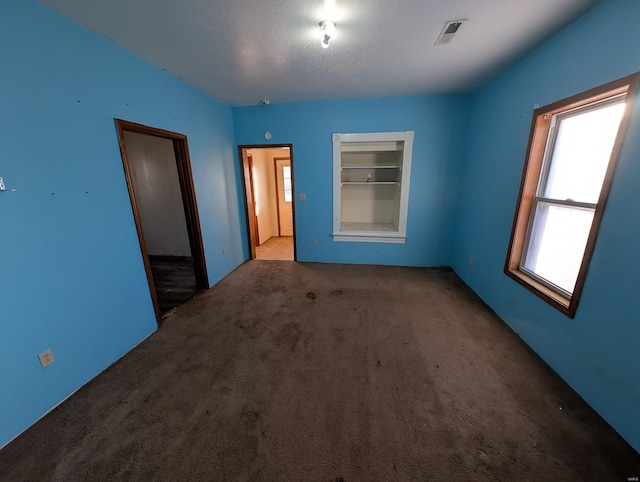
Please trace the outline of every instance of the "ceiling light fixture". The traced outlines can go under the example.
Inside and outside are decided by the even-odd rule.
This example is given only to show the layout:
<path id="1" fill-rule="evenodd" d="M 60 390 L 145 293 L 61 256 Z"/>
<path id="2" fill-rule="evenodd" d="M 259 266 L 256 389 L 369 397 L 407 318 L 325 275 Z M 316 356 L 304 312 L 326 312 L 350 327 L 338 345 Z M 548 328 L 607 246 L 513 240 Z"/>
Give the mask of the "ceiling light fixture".
<path id="1" fill-rule="evenodd" d="M 319 23 L 320 29 L 323 36 L 321 43 L 322 48 L 329 48 L 329 43 L 331 38 L 334 34 L 336 26 L 334 22 L 329 20 L 324 20 Z"/>

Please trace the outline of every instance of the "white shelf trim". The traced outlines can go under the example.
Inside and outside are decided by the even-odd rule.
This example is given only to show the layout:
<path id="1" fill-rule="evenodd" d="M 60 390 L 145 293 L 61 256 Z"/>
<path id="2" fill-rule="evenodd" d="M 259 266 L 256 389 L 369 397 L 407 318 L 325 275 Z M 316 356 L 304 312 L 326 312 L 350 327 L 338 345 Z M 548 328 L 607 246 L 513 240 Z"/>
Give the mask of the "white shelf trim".
<path id="1" fill-rule="evenodd" d="M 398 229 L 394 224 L 390 223 L 371 223 L 349 222 L 343 222 L 341 226 L 340 232 L 358 233 L 365 232 L 369 232 L 379 233 L 381 232 L 389 234 L 390 233 L 398 233 Z"/>
<path id="2" fill-rule="evenodd" d="M 406 241 L 406 236 L 395 233 L 390 233 L 386 234 L 380 231 L 372 231 L 368 232 L 364 231 L 344 231 L 332 234 L 334 241 L 359 242 L 391 243 L 398 244 L 404 244 Z"/>
<path id="3" fill-rule="evenodd" d="M 386 169 L 401 169 L 401 166 L 395 165 L 374 165 L 358 166 L 354 166 L 344 165 L 340 168 L 343 170 L 361 169 L 363 170 Z"/>
<path id="4" fill-rule="evenodd" d="M 406 228 L 408 212 L 408 201 L 413 139 L 414 131 L 399 132 L 348 134 L 336 133 L 332 135 L 334 168 L 333 211 L 334 216 L 332 237 L 336 241 L 391 243 L 406 243 Z M 386 186 L 379 189 L 387 189 L 392 186 L 397 191 L 396 220 L 398 225 L 390 228 L 368 223 L 341 223 L 342 213 L 341 208 L 343 189 L 352 186 Z M 396 151 L 399 158 L 397 164 L 382 163 L 378 165 L 372 164 L 360 165 L 353 159 L 342 158 L 342 154 L 354 152 L 368 152 L 374 154 L 387 151 Z M 397 170 L 396 181 L 343 181 L 341 172 L 351 170 L 361 171 L 366 170 L 383 172 L 385 170 Z M 348 177 L 361 177 L 357 174 Z"/>
<path id="5" fill-rule="evenodd" d="M 347 185 L 398 185 L 401 183 L 398 181 L 390 181 L 386 182 L 380 181 L 372 181 L 368 182 L 364 181 L 341 181 L 341 185 L 343 186 Z"/>

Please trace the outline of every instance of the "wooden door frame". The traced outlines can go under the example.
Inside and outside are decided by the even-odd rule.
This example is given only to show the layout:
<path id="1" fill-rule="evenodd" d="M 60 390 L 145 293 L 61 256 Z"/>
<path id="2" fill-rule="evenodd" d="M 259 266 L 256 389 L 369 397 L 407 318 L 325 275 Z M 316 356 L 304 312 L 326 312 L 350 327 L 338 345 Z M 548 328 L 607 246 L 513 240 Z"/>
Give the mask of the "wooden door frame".
<path id="1" fill-rule="evenodd" d="M 274 165 L 275 182 L 276 186 L 275 185 L 276 198 L 277 215 L 278 223 L 278 230 L 279 236 L 282 236 L 281 232 L 280 213 L 279 201 L 278 182 L 278 174 L 277 161 L 289 161 L 289 165 L 291 168 L 291 162 L 290 157 L 273 157 Z M 293 190 L 292 192 L 292 204 L 293 202 Z M 283 181 L 283 191 L 284 189 L 284 179 Z M 293 203 L 292 205 L 292 214 L 293 212 Z"/>
<path id="2" fill-rule="evenodd" d="M 249 183 L 250 174 L 248 170 L 248 162 L 244 155 L 244 150 L 256 149 L 289 148 L 289 158 L 291 166 L 292 198 L 292 215 L 293 237 L 293 247 L 294 261 L 297 261 L 296 221 L 295 210 L 295 193 L 294 170 L 294 159 L 293 144 L 252 144 L 250 145 L 238 145 L 238 153 L 241 169 L 242 185 L 245 204 L 245 211 L 246 227 L 248 235 L 249 259 L 256 259 L 256 253 L 255 249 L 256 245 L 255 227 L 254 225 L 255 213 L 253 199 L 253 192 Z"/>
<path id="3" fill-rule="evenodd" d="M 253 195 L 255 192 L 255 182 L 253 174 L 253 158 L 251 153 L 247 153 L 248 170 L 250 190 L 252 198 L 252 203 L 251 208 L 253 215 L 254 227 L 254 231 L 256 243 L 256 247 L 260 245 L 259 224 L 257 215 L 255 209 L 255 199 L 253 199 Z"/>
<path id="4" fill-rule="evenodd" d="M 144 235 L 130 167 L 130 163 L 126 152 L 124 131 L 164 138 L 172 141 L 173 145 L 190 246 L 196 283 L 196 289 L 205 290 L 209 288 L 209 283 L 196 198 L 187 139 L 186 135 L 115 118 L 115 122 L 123 165 L 135 222 L 147 278 L 158 324 L 161 322 L 161 315 Z"/>
<path id="5" fill-rule="evenodd" d="M 253 175 L 252 170 L 253 164 L 253 160 L 249 160 L 249 153 L 239 145 L 239 155 L 241 166 L 242 185 L 245 204 L 245 210 L 246 226 L 248 235 L 249 251 L 249 259 L 256 259 L 256 245 L 258 245 L 257 226 L 256 218 L 253 183 Z"/>

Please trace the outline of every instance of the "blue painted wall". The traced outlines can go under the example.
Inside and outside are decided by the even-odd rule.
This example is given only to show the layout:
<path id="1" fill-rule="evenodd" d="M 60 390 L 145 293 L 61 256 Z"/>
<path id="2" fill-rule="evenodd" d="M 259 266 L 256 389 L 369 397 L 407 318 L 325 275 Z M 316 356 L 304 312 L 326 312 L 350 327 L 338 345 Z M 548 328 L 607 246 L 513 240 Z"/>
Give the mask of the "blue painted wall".
<path id="1" fill-rule="evenodd" d="M 1 174 L 11 192 L 0 192 L 0 254 L 0 447 L 155 330 L 155 321 L 136 235 L 113 122 L 114 116 L 188 135 L 210 280 L 212 285 L 248 257 L 244 211 L 236 144 L 263 144 L 265 130 L 274 134 L 270 142 L 294 144 L 296 194 L 305 192 L 308 200 L 295 203 L 299 260 L 424 266 L 453 265 L 459 275 L 616 429 L 640 451 L 640 390 L 637 345 L 640 335 L 637 273 L 640 269 L 640 225 L 637 221 L 640 202 L 640 102 L 636 106 L 576 319 L 569 320 L 502 274 L 534 103 L 543 105 L 638 70 L 640 3 L 629 0 L 606 0 L 472 96 L 455 95 L 335 101 L 237 108 L 233 110 L 30 0 L 5 0 L 0 3 L 0 58 L 4 59 L 0 83 Z M 416 130 L 406 245 L 332 242 L 332 133 Z M 57 362 L 45 370 L 40 369 L 36 354 L 52 347 Z"/>
<path id="2" fill-rule="evenodd" d="M 476 93 L 470 113 L 470 135 L 464 169 L 460 173 L 464 180 L 452 266 L 471 288 L 475 291 L 598 412 L 640 452 L 640 360 L 638 348 L 640 337 L 639 273 L 640 267 L 640 102 L 636 101 L 626 140 L 617 169 L 581 300 L 574 320 L 567 318 L 503 274 L 503 270 L 525 155 L 534 104 L 545 105 L 640 70 L 640 30 L 636 27 L 640 14 L 640 2 L 628 0 L 606 0 L 597 6 Z"/>
<path id="3" fill-rule="evenodd" d="M 239 145 L 273 143 L 293 143 L 295 189 L 296 193 L 295 221 L 299 261 L 306 261 L 417 266 L 437 266 L 450 264 L 454 226 L 453 220 L 457 199 L 458 181 L 456 177 L 461 159 L 461 143 L 464 139 L 465 114 L 468 100 L 464 95 L 433 96 L 312 102 L 233 108 L 233 114 L 236 140 Z M 332 236 L 333 173 L 332 133 L 386 132 L 415 130 L 408 215 L 406 244 L 334 242 Z M 272 139 L 266 142 L 263 134 L 267 131 L 272 133 Z M 306 193 L 306 201 L 298 201 L 298 193 Z M 313 237 L 317 238 L 317 244 L 312 244 Z"/>
<path id="4" fill-rule="evenodd" d="M 0 446 L 31 425 L 40 416 L 132 348 L 157 328 L 144 270 L 130 204 L 114 124 L 115 117 L 186 134 L 188 138 L 210 281 L 212 285 L 243 261 L 240 218 L 234 168 L 235 147 L 231 109 L 168 74 L 148 64 L 31 0 L 3 0 L 0 4 L 0 127 L 1 131 L 0 173 L 11 192 L 0 192 L 0 382 Z M 51 348 L 57 361 L 43 371 L 36 355 L 47 348 Z M 222 257 L 222 249 L 229 249 L 229 256 Z"/>

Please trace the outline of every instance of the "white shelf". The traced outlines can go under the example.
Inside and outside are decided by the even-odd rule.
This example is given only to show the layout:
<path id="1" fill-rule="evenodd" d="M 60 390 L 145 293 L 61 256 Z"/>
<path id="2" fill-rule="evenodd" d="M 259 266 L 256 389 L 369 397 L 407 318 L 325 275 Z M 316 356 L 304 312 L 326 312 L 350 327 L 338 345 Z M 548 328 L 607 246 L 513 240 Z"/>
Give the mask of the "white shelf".
<path id="1" fill-rule="evenodd" d="M 400 244 L 406 242 L 406 236 L 400 233 L 395 225 L 388 223 L 357 223 L 345 222 L 341 224 L 341 228 L 339 232 L 333 234 L 334 241 L 359 242 L 394 243 Z"/>
<path id="2" fill-rule="evenodd" d="M 346 139 L 347 135 L 342 135 L 344 144 L 342 150 L 344 152 L 372 152 L 370 153 L 382 152 L 402 151 L 403 147 L 402 142 L 394 141 L 384 141 L 362 142 L 353 142 Z"/>
<path id="3" fill-rule="evenodd" d="M 342 170 L 359 169 L 365 170 L 386 169 L 401 169 L 401 167 L 396 165 L 378 165 L 354 166 L 343 165 L 341 168 Z"/>
<path id="4" fill-rule="evenodd" d="M 361 233 L 341 233 L 333 233 L 333 240 L 340 242 L 364 242 L 379 243 L 402 244 L 406 243 L 406 236 L 394 235 L 385 236 L 377 232 Z"/>
<path id="5" fill-rule="evenodd" d="M 342 181 L 341 184 L 344 188 L 344 186 L 359 185 L 399 185 L 400 183 L 401 182 L 395 181 L 388 182 L 370 181 L 369 182 L 363 181 Z"/>
<path id="6" fill-rule="evenodd" d="M 397 227 L 391 223 L 365 223 L 343 222 L 341 225 L 341 232 L 363 232 L 367 231 L 384 232 L 398 232 Z"/>
<path id="7" fill-rule="evenodd" d="M 408 196 L 414 131 L 398 132 L 351 134 L 333 134 L 334 183 L 333 224 L 333 240 L 338 241 L 390 243 L 405 243 L 408 205 Z"/>

